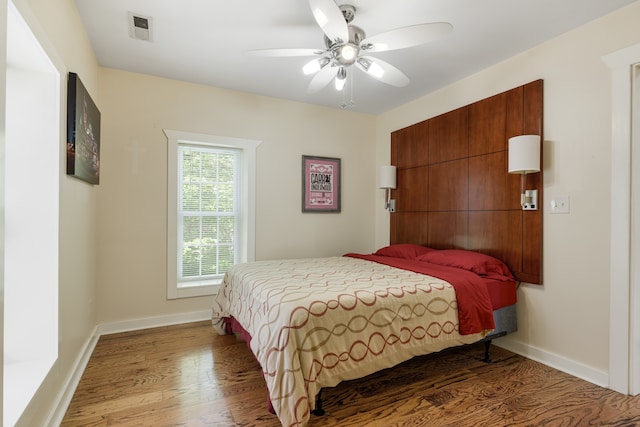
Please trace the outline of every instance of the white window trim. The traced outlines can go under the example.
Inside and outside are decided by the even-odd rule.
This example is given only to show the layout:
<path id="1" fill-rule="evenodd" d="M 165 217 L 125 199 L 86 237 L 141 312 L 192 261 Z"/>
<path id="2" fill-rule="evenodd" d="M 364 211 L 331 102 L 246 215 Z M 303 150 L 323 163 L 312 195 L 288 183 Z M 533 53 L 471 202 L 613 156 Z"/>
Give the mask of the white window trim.
<path id="1" fill-rule="evenodd" d="M 178 169 L 177 156 L 179 143 L 186 143 L 197 145 L 213 146 L 240 149 L 242 153 L 242 161 L 241 172 L 242 176 L 241 221 L 241 235 L 244 240 L 243 251 L 240 255 L 241 262 L 250 262 L 255 260 L 255 213 L 256 179 L 256 154 L 257 148 L 261 141 L 179 131 L 163 129 L 168 141 L 167 198 L 167 298 L 172 299 L 202 296 L 215 295 L 220 284 L 205 284 L 179 288 L 177 281 L 177 253 L 178 249 L 177 234 L 177 179 Z"/>

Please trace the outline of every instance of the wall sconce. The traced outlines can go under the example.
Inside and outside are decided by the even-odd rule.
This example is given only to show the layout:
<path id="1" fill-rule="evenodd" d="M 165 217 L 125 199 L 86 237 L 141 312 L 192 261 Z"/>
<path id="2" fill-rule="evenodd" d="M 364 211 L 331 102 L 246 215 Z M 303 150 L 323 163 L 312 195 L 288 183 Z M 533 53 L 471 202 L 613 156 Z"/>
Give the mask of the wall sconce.
<path id="1" fill-rule="evenodd" d="M 396 188 L 396 166 L 391 166 L 385 165 L 380 167 L 378 179 L 378 187 L 385 190 L 385 209 L 391 212 L 395 212 L 395 202 L 397 201 L 391 199 L 391 190 Z"/>
<path id="2" fill-rule="evenodd" d="M 537 210 L 538 203 L 537 198 L 537 189 L 531 190 L 525 190 L 525 186 L 526 174 L 540 172 L 540 141 L 541 137 L 538 135 L 521 135 L 509 139 L 508 156 L 508 173 L 521 174 L 521 205 L 523 210 Z"/>

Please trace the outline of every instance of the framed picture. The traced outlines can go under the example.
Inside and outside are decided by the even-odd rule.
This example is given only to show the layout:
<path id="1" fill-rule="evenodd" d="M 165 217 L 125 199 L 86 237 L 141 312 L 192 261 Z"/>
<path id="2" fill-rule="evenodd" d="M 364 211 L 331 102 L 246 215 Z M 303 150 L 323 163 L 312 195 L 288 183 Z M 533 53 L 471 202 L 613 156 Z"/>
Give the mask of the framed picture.
<path id="1" fill-rule="evenodd" d="M 336 158 L 320 157 L 302 155 L 302 212 L 335 213 L 340 212 L 341 206 L 340 183 L 341 178 L 340 165 L 340 159 Z"/>
<path id="2" fill-rule="evenodd" d="M 67 174 L 78 178 L 91 184 L 98 185 L 100 172 L 100 113 L 77 74 L 70 72 L 68 77 L 67 106 Z"/>

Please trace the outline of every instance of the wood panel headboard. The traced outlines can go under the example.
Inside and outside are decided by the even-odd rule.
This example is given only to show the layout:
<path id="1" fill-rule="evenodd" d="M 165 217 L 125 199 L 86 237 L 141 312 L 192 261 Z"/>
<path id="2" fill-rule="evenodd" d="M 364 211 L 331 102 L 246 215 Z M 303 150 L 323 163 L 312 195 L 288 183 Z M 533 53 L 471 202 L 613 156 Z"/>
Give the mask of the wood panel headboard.
<path id="1" fill-rule="evenodd" d="M 391 133 L 391 163 L 397 166 L 397 189 L 391 193 L 396 200 L 396 212 L 391 214 L 390 243 L 415 243 L 441 249 L 460 248 L 482 252 L 503 260 L 510 268 L 519 281 L 542 284 L 542 244 L 543 172 L 525 175 L 526 189 L 538 189 L 538 211 L 523 211 L 520 205 L 521 175 L 508 174 L 508 138 L 530 133 L 543 136 L 543 80 L 538 80 Z"/>

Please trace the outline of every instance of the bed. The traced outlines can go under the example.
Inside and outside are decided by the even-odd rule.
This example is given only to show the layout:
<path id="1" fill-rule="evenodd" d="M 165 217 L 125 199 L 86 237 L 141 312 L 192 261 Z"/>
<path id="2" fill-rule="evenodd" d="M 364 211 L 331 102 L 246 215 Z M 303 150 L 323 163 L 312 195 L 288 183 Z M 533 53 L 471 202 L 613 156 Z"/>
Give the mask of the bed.
<path id="1" fill-rule="evenodd" d="M 261 366 L 269 393 L 270 404 L 283 426 L 305 426 L 318 403 L 316 399 L 322 388 L 335 386 L 342 381 L 360 378 L 417 356 L 497 337 L 515 330 L 516 283 L 508 268 L 499 260 L 480 253 L 460 250 L 436 250 L 413 244 L 400 244 L 384 247 L 372 254 L 349 254 L 339 257 L 262 261 L 236 265 L 227 272 L 213 306 L 212 323 L 219 334 L 238 333 L 245 339 Z"/>

